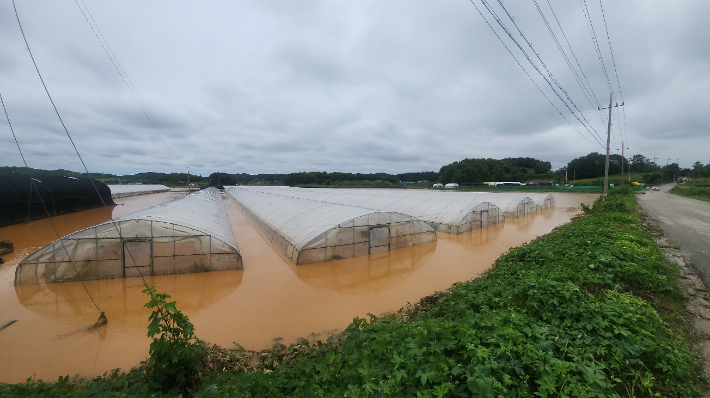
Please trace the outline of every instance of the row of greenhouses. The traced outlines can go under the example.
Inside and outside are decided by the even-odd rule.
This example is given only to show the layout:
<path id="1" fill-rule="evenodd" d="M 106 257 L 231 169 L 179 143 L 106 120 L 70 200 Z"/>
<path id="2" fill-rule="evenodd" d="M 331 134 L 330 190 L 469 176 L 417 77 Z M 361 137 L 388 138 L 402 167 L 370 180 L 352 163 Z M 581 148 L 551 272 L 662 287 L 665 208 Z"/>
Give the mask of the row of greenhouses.
<path id="1" fill-rule="evenodd" d="M 170 188 L 164 185 L 154 184 L 130 184 L 126 185 L 107 185 L 111 191 L 111 198 L 118 198 L 134 196 L 149 194 L 165 192 L 170 192 Z"/>
<path id="2" fill-rule="evenodd" d="M 437 233 L 461 234 L 554 206 L 554 197 L 544 194 L 438 192 L 434 191 L 347 189 L 315 189 L 280 187 L 228 187 L 224 192 L 256 229 L 275 249 L 295 264 L 304 264 L 370 255 L 437 241 Z M 209 188 L 173 201 L 134 213 L 70 234 L 31 254 L 17 266 L 15 284 L 43 283 L 150 275 L 159 275 L 243 268 L 241 253 L 227 217 L 222 194 L 216 188 Z"/>

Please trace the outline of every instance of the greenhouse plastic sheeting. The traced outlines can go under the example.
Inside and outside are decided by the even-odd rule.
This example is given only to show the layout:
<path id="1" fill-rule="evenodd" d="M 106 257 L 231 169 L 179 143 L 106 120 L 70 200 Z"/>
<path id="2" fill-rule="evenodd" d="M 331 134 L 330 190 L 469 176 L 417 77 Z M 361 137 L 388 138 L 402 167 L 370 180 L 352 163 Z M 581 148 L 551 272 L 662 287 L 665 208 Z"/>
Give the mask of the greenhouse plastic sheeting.
<path id="1" fill-rule="evenodd" d="M 164 192 L 170 192 L 170 188 L 164 185 L 138 184 L 133 185 L 108 185 L 111 191 L 111 198 L 117 198 L 126 197 L 140 195 Z"/>
<path id="2" fill-rule="evenodd" d="M 210 188 L 167 203 L 136 212 L 71 234 L 46 246 L 27 257 L 16 267 L 15 285 L 113 278 L 147 275 L 156 275 L 201 272 L 228 269 L 243 269 L 242 258 L 235 240 L 218 189 Z"/>
<path id="3" fill-rule="evenodd" d="M 489 192 L 460 192 L 421 190 L 380 190 L 385 194 L 395 194 L 412 196 L 421 195 L 427 196 L 432 195 L 441 195 L 446 198 L 456 198 L 460 200 L 471 200 L 491 203 L 500 209 L 501 214 L 508 218 L 514 218 L 536 212 L 536 211 L 554 207 L 554 198 L 549 194 L 540 194 L 521 192 L 505 192 L 501 193 Z"/>
<path id="4" fill-rule="evenodd" d="M 555 207 L 555 200 L 553 195 L 544 193 L 528 193 L 525 195 L 534 200 L 538 210 L 543 210 Z"/>
<path id="5" fill-rule="evenodd" d="M 436 241 L 436 233 L 428 224 L 407 215 L 394 212 L 380 212 L 365 208 L 297 198 L 271 193 L 267 193 L 240 187 L 229 187 L 225 190 L 233 198 L 234 202 L 265 238 L 294 263 L 303 264 L 348 258 L 378 253 L 419 244 Z"/>
<path id="6" fill-rule="evenodd" d="M 85 178 L 45 176 L 33 178 L 27 176 L 7 174 L 9 175 L 0 175 L 0 227 L 27 222 L 52 216 L 90 209 L 114 204 L 110 194 L 110 189 L 102 182 Z"/>
<path id="7" fill-rule="evenodd" d="M 489 192 L 438 192 L 436 193 L 458 197 L 471 197 L 477 200 L 487 200 L 499 207 L 503 213 L 507 218 L 513 218 L 529 214 L 537 211 L 555 207 L 554 197 L 550 194 L 521 192 L 505 192 L 501 193 Z"/>
<path id="8" fill-rule="evenodd" d="M 427 223 L 436 231 L 453 234 L 459 234 L 503 221 L 503 216 L 499 211 L 498 207 L 487 201 L 481 201 L 471 197 L 462 198 L 457 196 L 440 195 L 436 192 L 401 190 L 341 189 L 316 189 L 302 188 L 249 186 L 240 188 L 298 198 L 361 207 L 374 210 L 395 212 L 409 215 Z"/>

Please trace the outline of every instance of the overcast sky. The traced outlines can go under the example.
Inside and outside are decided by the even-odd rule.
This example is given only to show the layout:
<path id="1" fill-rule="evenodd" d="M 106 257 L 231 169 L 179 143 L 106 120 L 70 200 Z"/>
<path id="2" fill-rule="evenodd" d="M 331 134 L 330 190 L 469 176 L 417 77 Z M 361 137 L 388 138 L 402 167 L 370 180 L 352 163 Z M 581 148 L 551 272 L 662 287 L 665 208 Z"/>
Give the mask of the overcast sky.
<path id="1" fill-rule="evenodd" d="M 532 1 L 503 2 L 536 53 L 532 52 L 496 0 L 488 3 L 547 78 L 537 55 L 580 111 L 572 115 L 478 0 L 420 1 L 161 1 L 113 1 L 73 0 L 17 1 L 17 9 L 29 46 L 55 103 L 90 172 L 124 173 L 185 171 L 206 175 L 216 171 L 235 173 L 286 173 L 300 171 L 385 172 L 392 173 L 433 170 L 462 158 L 532 157 L 552 162 L 554 170 L 592 151 L 602 152 L 606 133 L 606 113 L 597 111 L 597 103 L 607 106 L 611 84 L 618 107 L 612 115 L 612 153 L 617 152 L 624 138 L 628 152 L 657 158 L 659 165 L 678 160 L 682 167 L 710 160 L 710 31 L 707 27 L 710 1 L 602 0 L 613 54 L 612 60 L 599 1 L 536 0 L 581 80 L 592 88 L 585 96 Z M 25 46 L 10 0 L 0 0 L 0 91 L 29 167 L 82 171 L 82 167 L 46 95 Z M 0 166 L 23 165 L 3 113 L 0 125 Z M 155 130 L 107 54 L 110 48 L 163 137 Z M 582 6 L 586 2 L 606 71 L 602 67 Z M 526 71 L 517 64 L 473 5 L 476 4 Z M 96 24 L 94 31 L 84 16 L 88 8 Z M 588 128 L 576 120 L 585 116 Z"/>

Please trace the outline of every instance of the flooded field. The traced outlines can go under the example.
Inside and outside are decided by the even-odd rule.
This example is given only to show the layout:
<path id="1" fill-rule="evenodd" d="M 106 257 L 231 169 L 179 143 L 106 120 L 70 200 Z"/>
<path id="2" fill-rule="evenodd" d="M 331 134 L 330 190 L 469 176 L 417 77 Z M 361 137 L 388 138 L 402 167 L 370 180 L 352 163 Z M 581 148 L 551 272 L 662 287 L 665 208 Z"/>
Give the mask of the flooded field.
<path id="1" fill-rule="evenodd" d="M 589 204 L 599 195 L 555 193 L 556 208 L 459 235 L 438 234 L 438 241 L 370 256 L 297 266 L 272 249 L 229 200 L 224 201 L 236 239 L 243 256 L 245 270 L 151 277 L 160 292 L 168 292 L 195 325 L 197 336 L 208 343 L 228 347 L 235 341 L 249 349 L 264 349 L 277 342 L 289 344 L 300 338 L 318 339 L 343 329 L 357 316 L 364 317 L 368 313 L 378 314 L 399 308 L 437 290 L 444 290 L 455 282 L 471 279 L 488 269 L 495 259 L 510 248 L 530 240 L 566 222 L 579 211 L 579 202 Z M 25 256 L 57 238 L 49 219 L 0 229 L 0 240 L 13 240 L 16 252 L 3 257 L 7 262 L 0 266 L 0 326 L 12 320 L 18 320 L 0 332 L 0 382 L 20 382 L 31 376 L 52 381 L 61 375 L 91 377 L 118 368 L 128 370 L 147 357 L 150 341 L 146 336 L 149 312 L 142 305 L 148 301 L 139 278 L 88 281 L 84 284 L 108 319 L 107 326 L 86 332 L 100 314 L 79 282 L 13 287 L 15 265 Z M 53 221 L 61 236 L 110 219 L 105 209 L 96 209 L 57 217 Z M 118 199 L 112 215 L 116 217 L 179 197 L 175 192 Z"/>

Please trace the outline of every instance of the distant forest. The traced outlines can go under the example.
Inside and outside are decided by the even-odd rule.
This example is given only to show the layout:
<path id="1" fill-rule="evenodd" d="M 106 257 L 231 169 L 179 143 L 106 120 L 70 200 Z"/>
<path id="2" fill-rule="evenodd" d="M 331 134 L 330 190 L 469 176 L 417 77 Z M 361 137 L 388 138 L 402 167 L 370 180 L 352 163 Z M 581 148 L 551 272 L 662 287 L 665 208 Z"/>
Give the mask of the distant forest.
<path id="1" fill-rule="evenodd" d="M 556 171 L 552 171 L 550 162 L 528 157 L 507 158 L 498 160 L 489 158 L 465 159 L 442 166 L 439 171 L 414 172 L 397 174 L 379 173 L 349 173 L 320 171 L 300 172 L 285 174 L 256 174 L 216 172 L 206 177 L 183 173 L 166 173 L 148 172 L 122 176 L 110 174 L 96 173 L 86 174 L 63 169 L 48 170 L 19 167 L 0 166 L 0 174 L 30 175 L 34 177 L 51 176 L 91 177 L 108 184 L 162 184 L 170 186 L 183 186 L 189 183 L 199 185 L 223 185 L 256 184 L 300 186 L 376 186 L 400 184 L 404 182 L 415 183 L 428 183 L 439 182 L 444 184 L 454 182 L 460 185 L 475 184 L 491 181 L 499 182 L 506 181 L 523 183 L 534 180 L 552 180 L 558 183 L 565 183 L 565 172 L 569 181 L 574 178 L 578 180 L 604 177 L 605 154 L 593 152 L 587 155 L 573 159 L 565 166 Z M 695 162 L 692 168 L 681 169 L 677 163 L 660 166 L 641 154 L 626 159 L 617 154 L 610 154 L 610 175 L 617 175 L 621 173 L 622 161 L 625 172 L 630 165 L 633 173 L 642 173 L 642 182 L 653 183 L 672 180 L 674 176 L 710 177 L 710 163 L 704 165 L 699 161 Z"/>
<path id="2" fill-rule="evenodd" d="M 440 169 L 438 181 L 443 184 L 452 183 L 456 183 L 460 185 L 475 184 L 492 181 L 499 182 L 505 181 L 510 182 L 524 182 L 532 180 L 553 180 L 553 175 L 551 168 L 551 163 L 549 162 L 527 157 L 521 157 L 517 158 L 507 158 L 499 160 L 487 158 L 483 159 L 464 159 L 444 166 Z"/>

